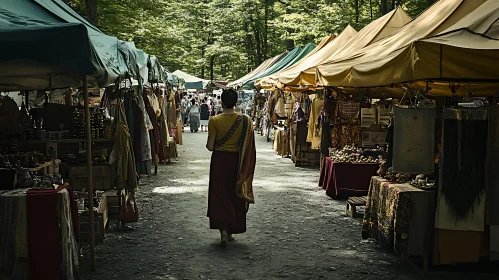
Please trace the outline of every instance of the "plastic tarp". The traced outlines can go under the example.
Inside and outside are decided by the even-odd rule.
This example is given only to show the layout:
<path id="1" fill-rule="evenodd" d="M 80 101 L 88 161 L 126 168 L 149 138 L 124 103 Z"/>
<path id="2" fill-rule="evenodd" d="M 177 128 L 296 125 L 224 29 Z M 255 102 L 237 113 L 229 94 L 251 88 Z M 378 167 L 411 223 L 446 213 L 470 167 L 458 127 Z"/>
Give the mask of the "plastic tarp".
<path id="1" fill-rule="evenodd" d="M 281 74 L 286 72 L 292 69 L 296 69 L 298 65 L 299 65 L 308 59 L 308 58 L 316 53 L 332 41 L 337 36 L 333 35 L 331 35 L 323 38 L 319 44 L 309 53 L 299 61 L 290 67 L 277 72 L 271 75 L 267 76 L 263 78 L 258 81 L 258 86 L 262 88 L 269 89 L 274 88 L 272 87 L 278 83 L 278 79 Z"/>
<path id="2" fill-rule="evenodd" d="M 184 80 L 187 88 L 188 83 L 196 83 L 200 82 L 202 83 L 202 87 L 201 89 L 205 88 L 209 83 L 211 81 L 203 79 L 202 79 L 187 73 L 180 70 L 177 70 L 172 73 L 175 75 L 179 78 Z M 193 86 L 197 86 L 198 85 L 192 84 Z"/>
<path id="3" fill-rule="evenodd" d="M 262 73 L 248 81 L 243 85 L 244 88 L 251 89 L 255 87 L 254 83 L 259 79 L 275 73 L 284 69 L 288 68 L 297 62 L 313 50 L 317 45 L 310 43 L 302 47 L 297 47 L 291 51 L 283 58 L 271 67 Z"/>
<path id="4" fill-rule="evenodd" d="M 265 71 L 272 66 L 282 58 L 284 57 L 286 53 L 282 53 L 282 54 L 276 56 L 268 59 L 263 62 L 256 68 L 252 71 L 239 79 L 228 84 L 227 86 L 232 87 L 241 85 L 245 83 L 249 80 L 256 76 Z"/>
<path id="5" fill-rule="evenodd" d="M 428 42 L 424 44 L 417 43 L 416 41 L 436 35 L 450 28 L 480 6 L 486 0 L 440 0 L 412 21 L 403 27 L 396 33 L 362 49 L 346 58 L 317 66 L 317 84 L 327 86 L 362 87 L 372 87 L 390 85 L 399 81 L 412 81 L 420 77 L 439 76 L 441 67 L 440 60 L 439 44 Z M 456 62 L 465 63 L 459 69 L 467 67 L 476 58 L 472 56 L 457 57 L 455 52 L 444 53 L 450 56 L 445 59 L 454 67 Z M 473 76 L 492 75 L 492 73 L 486 74 L 480 69 L 471 69 L 461 76 L 472 75 L 468 72 L 478 71 Z M 426 54 L 434 53 L 433 57 L 422 62 L 419 57 Z M 453 76 L 453 70 L 449 69 L 448 75 Z M 480 42 L 473 43 L 479 49 Z M 452 46 L 448 46 L 448 50 L 451 51 Z M 453 58 L 455 62 L 451 62 Z"/>
<path id="6" fill-rule="evenodd" d="M 396 32 L 405 25 L 412 20 L 401 8 L 397 8 L 384 16 L 377 19 L 366 26 L 356 34 L 352 36 L 343 36 L 335 44 L 330 47 L 325 48 L 325 51 L 320 53 L 316 59 L 305 63 L 298 68 L 291 72 L 283 73 L 280 78 L 281 83 L 289 85 L 299 85 L 316 86 L 315 80 L 316 66 L 325 63 L 339 59 L 343 57 L 347 57 L 351 54 L 371 44 Z"/>

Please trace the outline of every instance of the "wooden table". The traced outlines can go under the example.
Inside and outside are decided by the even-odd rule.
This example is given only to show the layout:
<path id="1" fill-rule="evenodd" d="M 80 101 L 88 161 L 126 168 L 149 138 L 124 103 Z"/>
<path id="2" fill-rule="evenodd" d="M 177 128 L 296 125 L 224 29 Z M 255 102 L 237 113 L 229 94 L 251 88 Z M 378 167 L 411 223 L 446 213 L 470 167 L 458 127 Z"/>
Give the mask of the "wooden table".
<path id="1" fill-rule="evenodd" d="M 435 191 L 427 191 L 414 187 L 407 183 L 400 183 L 390 182 L 375 175 L 371 180 L 363 223 L 362 236 L 364 239 L 373 238 L 382 246 L 394 249 L 397 254 L 404 256 L 427 256 L 427 245 L 433 229 L 433 221 L 435 210 L 435 205 L 434 201 L 435 195 Z"/>

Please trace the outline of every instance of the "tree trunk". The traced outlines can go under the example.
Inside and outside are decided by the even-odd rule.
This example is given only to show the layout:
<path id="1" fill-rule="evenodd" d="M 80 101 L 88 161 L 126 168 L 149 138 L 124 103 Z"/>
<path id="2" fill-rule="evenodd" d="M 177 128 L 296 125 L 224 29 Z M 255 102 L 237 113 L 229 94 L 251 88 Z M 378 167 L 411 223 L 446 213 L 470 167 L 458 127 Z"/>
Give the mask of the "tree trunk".
<path id="1" fill-rule="evenodd" d="M 355 23 L 357 23 L 358 25 L 359 21 L 360 14 L 359 5 L 359 0 L 355 0 Z"/>
<path id="2" fill-rule="evenodd" d="M 370 17 L 371 23 L 373 20 L 373 9 L 372 0 L 370 0 Z"/>
<path id="3" fill-rule="evenodd" d="M 96 26 L 98 25 L 97 10 L 97 0 L 85 0 L 86 10 L 87 20 L 92 24 Z"/>
<path id="4" fill-rule="evenodd" d="M 262 54 L 261 45 L 262 47 L 261 36 L 260 31 L 257 24 L 259 24 L 253 20 L 251 16 L 250 18 L 251 23 L 252 21 L 252 25 L 251 25 L 253 30 L 255 41 L 256 50 L 257 56 L 257 63 L 259 64 L 263 62 L 262 58 Z"/>
<path id="5" fill-rule="evenodd" d="M 212 55 L 210 58 L 209 71 L 210 69 L 210 81 L 213 81 L 214 79 L 214 68 L 215 56 Z"/>
<path id="6" fill-rule="evenodd" d="M 388 0 L 381 0 L 381 14 L 382 16 L 388 13 Z"/>
<path id="7" fill-rule="evenodd" d="M 263 41 L 263 60 L 266 60 L 268 57 L 268 29 L 269 11 L 270 0 L 265 0 L 264 3 L 265 7 L 264 12 L 265 10 L 264 17 L 264 22 Z"/>
<path id="8" fill-rule="evenodd" d="M 205 75 L 205 66 L 203 61 L 201 64 L 201 79 L 204 79 Z M 202 60 L 204 59 L 206 46 L 202 46 L 201 49 L 201 56 Z"/>

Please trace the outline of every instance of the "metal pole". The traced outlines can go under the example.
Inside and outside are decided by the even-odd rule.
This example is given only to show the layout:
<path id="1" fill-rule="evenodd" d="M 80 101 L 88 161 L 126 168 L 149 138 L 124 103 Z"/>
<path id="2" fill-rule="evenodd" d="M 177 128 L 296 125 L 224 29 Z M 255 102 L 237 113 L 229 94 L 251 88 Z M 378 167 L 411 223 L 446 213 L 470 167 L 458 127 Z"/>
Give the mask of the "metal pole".
<path id="1" fill-rule="evenodd" d="M 89 107 L 88 84 L 87 76 L 83 76 L 83 85 L 84 105 L 86 121 L 86 141 L 87 163 L 88 185 L 87 187 L 89 203 L 89 211 L 90 233 L 90 248 L 91 268 L 92 272 L 96 270 L 95 254 L 95 246 L 94 223 L 94 206 L 93 200 L 94 196 L 93 191 L 93 185 L 92 162 L 92 153 L 91 149 L 92 143 L 91 130 L 90 111 Z"/>

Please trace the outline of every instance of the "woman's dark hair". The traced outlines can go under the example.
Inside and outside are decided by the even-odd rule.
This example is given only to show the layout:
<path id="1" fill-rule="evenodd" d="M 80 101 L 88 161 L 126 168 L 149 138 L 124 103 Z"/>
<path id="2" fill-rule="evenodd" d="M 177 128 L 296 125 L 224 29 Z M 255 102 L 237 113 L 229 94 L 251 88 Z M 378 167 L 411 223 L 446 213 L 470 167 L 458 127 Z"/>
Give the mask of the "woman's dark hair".
<path id="1" fill-rule="evenodd" d="M 229 109 L 234 108 L 236 104 L 238 99 L 238 95 L 236 91 L 232 89 L 224 89 L 221 96 L 221 100 L 224 107 L 225 108 Z"/>
<path id="2" fill-rule="evenodd" d="M 194 105 L 196 102 L 196 100 L 194 99 L 191 100 L 192 105 Z"/>

